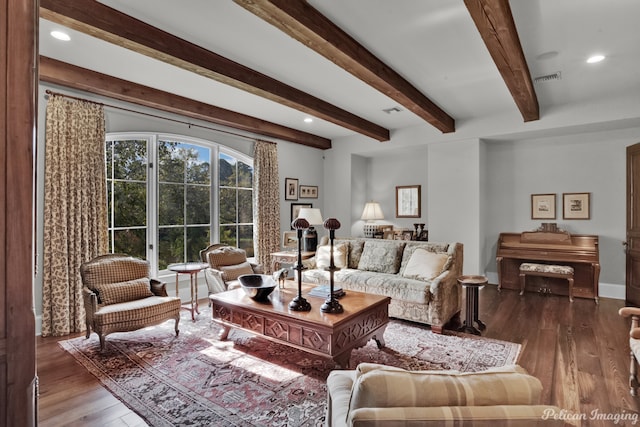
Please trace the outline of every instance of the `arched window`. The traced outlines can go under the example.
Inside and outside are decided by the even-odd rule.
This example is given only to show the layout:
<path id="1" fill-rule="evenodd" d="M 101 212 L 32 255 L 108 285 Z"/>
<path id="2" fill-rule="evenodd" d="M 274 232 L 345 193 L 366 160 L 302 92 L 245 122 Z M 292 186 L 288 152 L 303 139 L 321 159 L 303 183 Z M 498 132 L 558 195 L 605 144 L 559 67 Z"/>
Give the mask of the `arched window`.
<path id="1" fill-rule="evenodd" d="M 106 163 L 109 221 L 109 247 L 111 252 L 128 254 L 149 260 L 154 270 L 160 274 L 170 263 L 199 261 L 199 251 L 215 241 L 246 249 L 248 256 L 253 256 L 253 212 L 252 205 L 253 161 L 247 156 L 215 143 L 185 136 L 143 133 L 107 134 L 106 145 Z"/>

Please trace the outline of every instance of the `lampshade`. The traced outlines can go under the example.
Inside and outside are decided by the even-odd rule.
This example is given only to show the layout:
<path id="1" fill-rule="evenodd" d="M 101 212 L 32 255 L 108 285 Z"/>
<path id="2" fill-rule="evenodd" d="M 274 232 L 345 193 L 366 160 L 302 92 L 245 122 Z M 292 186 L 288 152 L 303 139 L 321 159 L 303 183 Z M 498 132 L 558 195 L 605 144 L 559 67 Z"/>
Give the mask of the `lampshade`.
<path id="1" fill-rule="evenodd" d="M 379 203 L 375 202 L 369 202 L 365 204 L 361 219 L 367 221 L 385 219 L 381 209 Z"/>
<path id="2" fill-rule="evenodd" d="M 298 214 L 298 218 L 303 218 L 307 220 L 311 225 L 316 225 L 323 224 L 323 220 L 322 215 L 320 209 L 316 208 L 301 208 Z"/>

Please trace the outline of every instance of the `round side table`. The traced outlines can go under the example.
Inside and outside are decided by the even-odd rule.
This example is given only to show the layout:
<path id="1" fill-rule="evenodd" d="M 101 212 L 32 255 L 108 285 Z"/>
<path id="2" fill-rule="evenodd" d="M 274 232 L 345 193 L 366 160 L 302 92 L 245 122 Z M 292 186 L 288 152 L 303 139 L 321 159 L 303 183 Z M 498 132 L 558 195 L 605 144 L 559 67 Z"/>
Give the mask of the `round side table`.
<path id="1" fill-rule="evenodd" d="M 477 275 L 464 275 L 457 278 L 459 284 L 466 289 L 466 318 L 462 325 L 457 331 L 478 335 L 481 335 L 481 331 L 485 330 L 486 328 L 485 324 L 478 319 L 478 302 L 479 298 L 478 291 L 488 283 L 488 277 Z M 477 323 L 477 328 L 473 325 Z"/>
<path id="2" fill-rule="evenodd" d="M 195 321 L 195 314 L 200 314 L 198 307 L 198 295 L 197 290 L 198 286 L 197 281 L 197 276 L 200 271 L 208 267 L 208 263 L 190 262 L 182 263 L 170 264 L 168 267 L 169 270 L 176 273 L 176 296 L 179 296 L 179 274 L 189 274 L 190 278 L 190 308 L 184 307 L 191 312 L 192 321 Z"/>

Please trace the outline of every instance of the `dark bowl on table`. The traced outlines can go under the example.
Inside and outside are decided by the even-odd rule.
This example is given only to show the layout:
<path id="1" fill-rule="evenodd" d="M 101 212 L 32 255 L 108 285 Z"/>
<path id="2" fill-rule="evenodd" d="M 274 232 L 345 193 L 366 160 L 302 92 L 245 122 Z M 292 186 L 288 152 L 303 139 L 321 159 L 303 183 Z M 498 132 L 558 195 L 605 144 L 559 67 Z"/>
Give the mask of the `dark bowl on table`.
<path id="1" fill-rule="evenodd" d="M 238 279 L 244 292 L 251 298 L 257 301 L 264 301 L 268 300 L 268 297 L 273 291 L 276 288 L 277 284 L 271 275 L 261 274 L 246 274 L 238 277 Z"/>

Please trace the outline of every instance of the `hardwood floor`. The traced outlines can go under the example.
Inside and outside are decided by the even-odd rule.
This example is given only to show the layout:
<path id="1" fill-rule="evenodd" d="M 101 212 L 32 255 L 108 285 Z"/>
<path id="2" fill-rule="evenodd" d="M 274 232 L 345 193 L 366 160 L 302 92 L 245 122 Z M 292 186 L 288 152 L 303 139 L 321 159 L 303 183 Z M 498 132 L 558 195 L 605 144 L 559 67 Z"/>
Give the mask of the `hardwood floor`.
<path id="1" fill-rule="evenodd" d="M 519 364 L 542 381 L 544 392 L 544 402 L 565 409 L 571 424 L 585 426 L 623 426 L 640 425 L 640 406 L 637 398 L 630 396 L 627 384 L 629 371 L 628 320 L 618 316 L 617 310 L 624 305 L 624 301 L 602 298 L 598 306 L 591 300 L 576 298 L 571 304 L 566 297 L 528 293 L 521 298 L 517 291 L 505 290 L 498 292 L 495 286 L 489 285 L 480 291 L 480 319 L 488 326 L 483 336 L 521 343 L 522 347 Z M 58 338 L 44 338 L 37 337 L 37 368 L 40 385 L 38 417 L 40 427 L 67 426 L 146 426 L 142 420 L 108 392 L 100 383 L 57 345 Z M 617 422 L 611 417 L 620 417 Z"/>

